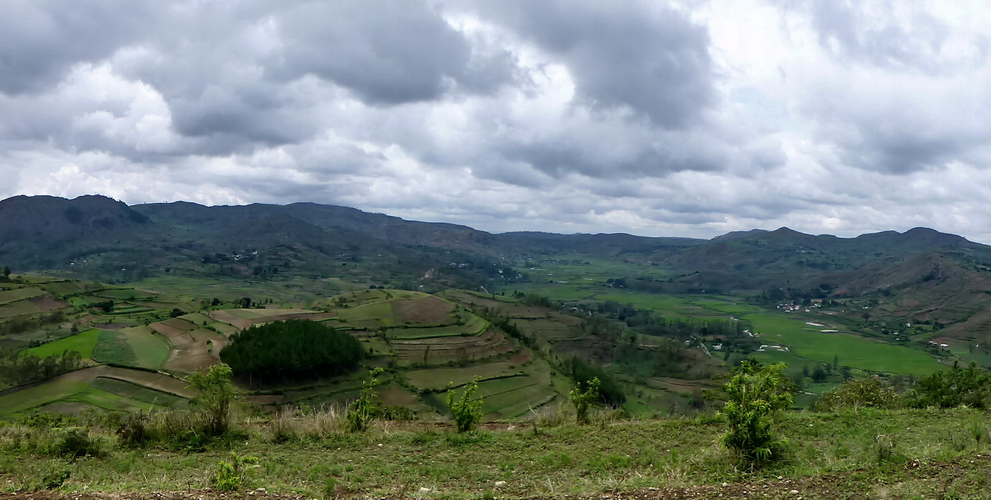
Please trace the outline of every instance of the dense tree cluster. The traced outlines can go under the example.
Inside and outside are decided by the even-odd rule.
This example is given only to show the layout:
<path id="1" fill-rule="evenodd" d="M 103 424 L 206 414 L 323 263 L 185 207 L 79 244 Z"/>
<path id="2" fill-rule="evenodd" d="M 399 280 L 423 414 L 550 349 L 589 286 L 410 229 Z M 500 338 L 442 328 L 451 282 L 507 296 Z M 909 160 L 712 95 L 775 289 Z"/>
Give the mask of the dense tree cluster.
<path id="1" fill-rule="evenodd" d="M 64 373 L 78 369 L 82 367 L 82 358 L 80 353 L 75 351 L 65 351 L 60 354 L 53 354 L 43 358 L 22 353 L 0 350 L 0 383 L 11 386 L 22 385 L 46 379 Z"/>
<path id="2" fill-rule="evenodd" d="M 974 361 L 966 368 L 962 368 L 956 361 L 951 369 L 937 372 L 918 380 L 912 393 L 908 398 L 910 405 L 919 408 L 932 407 L 949 408 L 964 405 L 975 408 L 991 408 L 991 373 L 985 372 Z"/>
<path id="3" fill-rule="evenodd" d="M 567 363 L 565 367 L 569 371 L 569 375 L 575 380 L 580 391 L 585 391 L 590 388 L 593 380 L 598 379 L 599 383 L 598 390 L 600 399 L 602 403 L 613 407 L 621 407 L 626 400 L 626 397 L 620 385 L 608 374 L 600 367 L 589 364 L 577 357 L 573 357 Z"/>
<path id="4" fill-rule="evenodd" d="M 317 322 L 305 320 L 289 320 L 251 327 L 231 337 L 231 342 L 220 351 L 220 358 L 231 367 L 235 376 L 248 378 L 252 382 L 270 383 L 312 379 L 318 377 L 338 375 L 354 369 L 362 357 L 363 351 L 361 345 L 354 337 Z"/>

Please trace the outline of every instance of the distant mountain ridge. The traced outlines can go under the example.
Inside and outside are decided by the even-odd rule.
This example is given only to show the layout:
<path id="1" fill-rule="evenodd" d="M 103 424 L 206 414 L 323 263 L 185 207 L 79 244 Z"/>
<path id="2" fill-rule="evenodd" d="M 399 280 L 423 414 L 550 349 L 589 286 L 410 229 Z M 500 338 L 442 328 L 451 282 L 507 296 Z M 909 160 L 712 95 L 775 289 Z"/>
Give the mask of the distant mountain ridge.
<path id="1" fill-rule="evenodd" d="M 283 205 L 205 206 L 188 202 L 160 203 L 129 206 L 107 197 L 90 195 L 69 200 L 50 196 L 17 196 L 0 202 L 0 262 L 19 272 L 29 270 L 53 270 L 101 277 L 101 272 L 123 281 L 172 269 L 193 273 L 205 272 L 252 276 L 295 270 L 316 276 L 349 262 L 375 276 L 392 276 L 394 282 L 447 272 L 452 283 L 485 285 L 489 279 L 507 275 L 498 272 L 530 259 L 595 257 L 632 260 L 666 268 L 673 277 L 668 283 L 652 285 L 659 291 L 756 291 L 778 287 L 812 287 L 825 284 L 862 291 L 881 285 L 886 271 L 911 262 L 947 261 L 947 269 L 958 266 L 964 269 L 991 264 L 991 247 L 924 227 L 901 232 L 887 231 L 845 238 L 828 235 L 809 235 L 788 229 L 736 231 L 710 239 L 647 237 L 624 234 L 559 234 L 536 232 L 487 233 L 462 225 L 414 221 L 337 206 L 306 203 Z M 911 271 L 921 276 L 930 270 Z"/>

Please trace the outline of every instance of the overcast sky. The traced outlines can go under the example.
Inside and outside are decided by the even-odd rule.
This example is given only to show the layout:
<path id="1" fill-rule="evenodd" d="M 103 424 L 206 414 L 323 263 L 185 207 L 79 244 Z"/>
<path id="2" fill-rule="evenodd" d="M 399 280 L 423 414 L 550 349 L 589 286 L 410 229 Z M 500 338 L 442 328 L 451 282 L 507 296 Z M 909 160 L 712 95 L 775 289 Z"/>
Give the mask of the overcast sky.
<path id="1" fill-rule="evenodd" d="M 991 11 L 984 0 L 687 0 L 680 2 L 621 0 L 393 0 L 263 1 L 5 0 L 0 18 L 0 199 L 19 194 L 103 194 L 131 204 L 183 200 L 210 205 L 307 201 L 344 205 L 418 220 L 455 222 L 490 231 L 625 232 L 642 235 L 710 237 L 734 230 L 787 226 L 802 232 L 844 235 L 926 226 L 991 244 Z"/>

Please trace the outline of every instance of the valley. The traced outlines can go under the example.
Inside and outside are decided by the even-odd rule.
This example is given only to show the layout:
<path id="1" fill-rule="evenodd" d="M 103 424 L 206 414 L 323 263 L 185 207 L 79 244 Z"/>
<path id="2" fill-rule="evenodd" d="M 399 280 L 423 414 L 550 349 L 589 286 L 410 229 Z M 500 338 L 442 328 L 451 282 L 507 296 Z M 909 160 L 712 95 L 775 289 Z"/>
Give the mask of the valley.
<path id="1" fill-rule="evenodd" d="M 789 452 L 803 465 L 786 465 L 799 483 L 824 471 L 847 475 L 875 451 L 860 433 L 836 440 L 863 418 L 876 418 L 876 432 L 908 442 L 914 434 L 886 427 L 884 413 L 836 417 L 809 411 L 821 395 L 856 380 L 875 380 L 905 397 L 919 380 L 958 365 L 991 368 L 991 248 L 925 229 L 844 239 L 778 230 L 730 234 L 711 240 L 604 235 L 490 234 L 459 226 L 415 222 L 342 208 L 313 205 L 221 207 L 175 204 L 128 207 L 97 196 L 80 199 L 15 200 L 20 209 L 35 202 L 33 228 L 4 216 L 12 201 L 0 201 L 0 264 L 11 263 L 12 272 L 0 279 L 0 420 L 11 437 L 32 422 L 81 422 L 113 442 L 131 417 L 168 430 L 171 418 L 195 414 L 200 393 L 189 381 L 221 363 L 222 352 L 243 330 L 288 320 L 313 321 L 357 339 L 363 355 L 357 368 L 340 375 L 316 375 L 302 380 L 262 381 L 235 371 L 233 381 L 244 403 L 237 409 L 242 453 L 260 454 L 265 470 L 259 482 L 315 496 L 322 481 L 339 481 L 343 492 L 395 494 L 414 483 L 463 496 L 485 495 L 496 480 L 514 484 L 512 472 L 546 476 L 551 486 L 517 481 L 509 496 L 573 495 L 627 488 L 680 488 L 687 496 L 713 482 L 743 481 L 740 491 L 749 491 L 756 477 L 723 466 L 727 451 L 714 444 L 722 422 L 723 387 L 734 368 L 747 359 L 786 364 L 784 373 L 795 395 L 783 424 L 804 440 Z M 340 455 L 378 453 L 374 444 L 394 451 L 412 445 L 418 454 L 494 453 L 499 471 L 444 465 L 404 466 L 383 458 L 378 469 L 315 469 L 318 450 L 330 447 Z M 467 436 L 450 433 L 449 390 L 462 394 L 476 387 L 482 430 Z M 601 383 L 590 441 L 578 443 L 571 433 L 589 434 L 573 423 L 573 391 L 595 378 Z M 901 444 L 900 453 L 943 461 L 985 449 L 983 437 L 950 453 L 955 438 L 935 439 L 926 449 Z M 196 471 L 218 458 L 216 445 L 180 433 L 164 443 L 163 462 L 182 449 L 205 453 L 187 464 Z M 375 402 L 377 424 L 368 435 L 345 432 L 347 408 L 365 397 Z M 647 431 L 668 437 L 646 447 L 623 451 L 608 444 Z M 99 475 L 82 465 L 69 467 L 103 492 L 122 477 Z M 981 437 L 982 413 L 951 413 L 954 437 L 971 422 Z M 925 410 L 900 410 L 899 417 L 940 436 Z M 282 466 L 309 477 L 289 484 L 278 479 Z M 803 426 L 831 428 L 829 441 L 808 433 Z M 170 471 L 152 489 L 179 488 Z M 310 464 L 306 472 L 284 454 L 298 451 Z M 672 428 L 694 437 L 676 446 Z M 484 478 L 459 489 L 462 474 Z M 258 447 L 269 441 L 292 448 L 269 451 Z M 2 446 L 28 439 L 0 437 Z M 0 462 L 0 485 L 4 470 L 23 470 Z M 518 447 L 545 450 L 524 456 Z M 816 453 L 829 455 L 829 462 L 815 462 Z"/>

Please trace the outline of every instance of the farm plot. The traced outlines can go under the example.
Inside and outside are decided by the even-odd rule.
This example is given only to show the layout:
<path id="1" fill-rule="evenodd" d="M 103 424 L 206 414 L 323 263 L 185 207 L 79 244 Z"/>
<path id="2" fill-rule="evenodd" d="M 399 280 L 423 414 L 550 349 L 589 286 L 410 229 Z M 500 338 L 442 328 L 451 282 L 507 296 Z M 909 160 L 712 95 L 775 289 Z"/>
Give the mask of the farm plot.
<path id="1" fill-rule="evenodd" d="M 426 324 L 441 325 L 453 322 L 454 304 L 434 296 L 428 295 L 421 298 L 402 300 L 396 300 L 391 303 L 393 315 L 397 324 Z"/>
<path id="2" fill-rule="evenodd" d="M 108 366 L 98 366 L 83 369 L 59 376 L 40 383 L 21 387 L 0 393 L 0 417 L 11 417 L 34 409 L 43 408 L 50 411 L 78 411 L 83 408 L 93 406 L 114 410 L 148 409 L 152 406 L 146 402 L 152 391 L 162 394 L 161 401 L 177 401 L 194 395 L 184 382 L 161 374 Z M 125 387 L 113 382 L 101 382 L 102 386 L 94 387 L 94 382 L 102 378 L 121 381 L 141 387 L 129 390 L 137 399 L 109 392 L 100 387 Z"/>
<path id="3" fill-rule="evenodd" d="M 201 316 L 209 318 L 218 322 L 229 324 L 239 331 L 257 324 L 292 319 L 307 319 L 317 321 L 325 320 L 334 317 L 336 313 L 313 311 L 298 309 L 223 309 L 212 311 L 206 314 L 186 315 L 181 318 L 191 318 L 201 324 L 204 320 Z"/>
<path id="4" fill-rule="evenodd" d="M 45 311 L 50 309 L 45 309 L 36 304 L 29 299 L 25 299 L 5 304 L 0 306 L 0 319 L 36 313 Z"/>
<path id="5" fill-rule="evenodd" d="M 138 401 L 149 405 L 173 407 L 178 404 L 187 400 L 171 393 L 149 388 L 144 386 L 116 378 L 104 377 L 97 377 L 90 387 L 131 400 Z"/>
<path id="6" fill-rule="evenodd" d="M 483 399 L 483 412 L 490 418 L 511 418 L 526 414 L 532 409 L 538 408 L 555 399 L 558 395 L 549 384 L 535 384 L 530 377 L 521 377 L 519 387 L 492 395 Z"/>
<path id="7" fill-rule="evenodd" d="M 39 357 L 46 357 L 53 354 L 60 354 L 65 351 L 76 351 L 80 353 L 83 358 L 87 359 L 91 358 L 93 350 L 97 343 L 101 330 L 92 328 L 78 333 L 69 337 L 26 350 L 26 354 Z"/>
<path id="8" fill-rule="evenodd" d="M 469 383 L 477 377 L 482 380 L 516 375 L 522 372 L 522 367 L 506 362 L 479 364 L 467 367 L 449 368 L 436 368 L 413 370 L 407 372 L 407 378 L 412 385 L 420 389 L 437 390 L 444 390 L 450 383 L 457 387 Z"/>
<path id="9" fill-rule="evenodd" d="M 121 330 L 119 334 L 124 336 L 135 356 L 134 364 L 139 367 L 157 370 L 161 368 L 169 356 L 170 351 L 170 347 L 166 339 L 155 333 L 150 327 L 132 327 Z"/>
<path id="10" fill-rule="evenodd" d="M 153 323 L 149 326 L 167 339 L 172 348 L 168 358 L 163 364 L 164 369 L 175 370 L 189 373 L 202 370 L 216 363 L 219 355 L 219 348 L 214 350 L 211 344 L 215 343 L 226 342 L 226 338 L 219 333 L 203 329 L 197 329 L 191 322 L 175 319 L 163 322 Z"/>
<path id="11" fill-rule="evenodd" d="M 93 350 L 91 358 L 95 361 L 101 363 L 110 363 L 122 365 L 133 365 L 135 361 L 135 355 L 128 342 L 126 336 L 117 334 L 117 332 L 102 330 L 99 335 L 97 343 Z"/>
<path id="12" fill-rule="evenodd" d="M 582 322 L 581 318 L 563 315 L 559 315 L 552 319 L 543 318 L 535 319 L 516 319 L 513 322 L 520 331 L 529 336 L 542 340 L 550 342 L 565 339 L 574 339 L 579 337 L 583 337 L 587 334 L 579 329 Z"/>
<path id="13" fill-rule="evenodd" d="M 377 329 L 394 325 L 395 323 L 392 313 L 392 305 L 387 302 L 378 302 L 350 308 L 337 310 L 338 317 L 347 322 L 347 325 L 353 328 L 358 328 Z"/>
<path id="14" fill-rule="evenodd" d="M 878 342 L 851 334 L 839 333 L 828 334 L 815 331 L 807 331 L 804 319 L 793 319 L 772 313 L 749 314 L 743 318 L 751 322 L 763 341 L 769 344 L 781 344 L 789 347 L 794 354 L 815 361 L 830 363 L 837 356 L 839 364 L 867 370 L 879 371 L 918 376 L 927 375 L 943 368 L 936 360 L 922 352 L 906 347 Z"/>
<path id="15" fill-rule="evenodd" d="M 43 295 L 47 292 L 39 288 L 31 287 L 26 287 L 24 288 L 17 288 L 9 290 L 0 290 L 0 305 L 2 305 Z"/>
<path id="16" fill-rule="evenodd" d="M 488 331 L 485 335 L 474 337 L 451 337 L 427 339 L 403 342 L 397 341 L 392 342 L 393 349 L 401 362 L 406 364 L 420 362 L 425 364 L 436 363 L 444 363 L 450 361 L 466 361 L 500 355 L 512 351 L 517 346 L 513 340 L 505 337 L 498 331 L 493 329 Z"/>
<path id="17" fill-rule="evenodd" d="M 386 330 L 386 334 L 391 338 L 412 340 L 417 339 L 425 339 L 442 337 L 461 336 L 474 336 L 482 333 L 489 327 L 488 322 L 476 316 L 472 315 L 470 320 L 462 325 L 452 324 L 444 326 L 417 328 L 391 328 Z"/>

